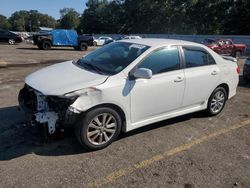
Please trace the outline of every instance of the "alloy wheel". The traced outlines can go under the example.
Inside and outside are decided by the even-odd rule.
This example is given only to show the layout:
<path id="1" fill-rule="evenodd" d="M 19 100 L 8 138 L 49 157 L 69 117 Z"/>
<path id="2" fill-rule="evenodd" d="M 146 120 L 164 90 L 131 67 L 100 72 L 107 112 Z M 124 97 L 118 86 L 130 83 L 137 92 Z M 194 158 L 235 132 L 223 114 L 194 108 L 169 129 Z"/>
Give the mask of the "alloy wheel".
<path id="1" fill-rule="evenodd" d="M 224 105 L 226 98 L 225 93 L 220 90 L 218 90 L 214 95 L 211 101 L 211 103 L 210 108 L 212 112 L 216 114 L 217 113 L 221 111 Z"/>
<path id="2" fill-rule="evenodd" d="M 117 123 L 115 118 L 112 114 L 108 113 L 102 113 L 104 114 L 100 114 L 94 117 L 90 122 L 87 129 L 87 138 L 90 143 L 94 145 L 102 145 L 106 143 L 111 140 L 115 133 L 117 128 Z"/>
<path id="3" fill-rule="evenodd" d="M 15 40 L 13 39 L 9 39 L 8 43 L 11 45 L 14 45 L 15 44 Z"/>

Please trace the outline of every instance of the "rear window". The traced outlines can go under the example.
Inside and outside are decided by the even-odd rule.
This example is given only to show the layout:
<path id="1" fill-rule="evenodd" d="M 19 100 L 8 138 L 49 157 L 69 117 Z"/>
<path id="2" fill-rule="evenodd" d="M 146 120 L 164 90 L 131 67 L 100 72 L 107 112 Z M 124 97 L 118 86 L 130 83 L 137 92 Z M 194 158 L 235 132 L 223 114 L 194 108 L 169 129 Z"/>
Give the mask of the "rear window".
<path id="1" fill-rule="evenodd" d="M 215 61 L 211 55 L 202 48 L 196 47 L 183 47 L 184 54 L 186 67 L 187 68 L 197 67 L 210 65 L 215 64 Z"/>

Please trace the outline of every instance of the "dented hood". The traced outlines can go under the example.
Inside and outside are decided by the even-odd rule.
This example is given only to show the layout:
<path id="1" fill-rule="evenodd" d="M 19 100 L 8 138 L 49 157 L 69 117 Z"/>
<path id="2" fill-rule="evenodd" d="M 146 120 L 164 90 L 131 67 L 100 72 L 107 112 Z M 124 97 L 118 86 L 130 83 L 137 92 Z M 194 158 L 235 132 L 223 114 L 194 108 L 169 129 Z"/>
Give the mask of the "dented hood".
<path id="1" fill-rule="evenodd" d="M 25 82 L 26 84 L 39 91 L 45 95 L 63 95 L 67 93 L 81 89 L 98 85 L 102 84 L 107 79 L 108 75 L 101 75 L 81 68 L 73 64 L 71 60 L 67 62 L 61 63 L 50 66 L 37 71 L 33 73 L 26 77 Z"/>

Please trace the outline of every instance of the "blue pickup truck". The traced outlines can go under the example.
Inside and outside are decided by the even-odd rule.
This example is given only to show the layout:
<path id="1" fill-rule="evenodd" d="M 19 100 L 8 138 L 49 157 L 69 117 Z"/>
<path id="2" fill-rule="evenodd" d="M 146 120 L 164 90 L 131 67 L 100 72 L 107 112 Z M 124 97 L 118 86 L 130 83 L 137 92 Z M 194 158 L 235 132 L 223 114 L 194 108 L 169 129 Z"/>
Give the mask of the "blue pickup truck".
<path id="1" fill-rule="evenodd" d="M 50 50 L 52 46 L 53 47 L 72 47 L 76 50 L 85 51 L 88 49 L 88 46 L 92 46 L 94 41 L 94 39 L 92 35 L 78 35 L 76 31 L 74 30 L 56 29 L 54 30 L 37 34 L 33 36 L 34 45 L 37 45 L 39 49 L 44 50 Z"/>

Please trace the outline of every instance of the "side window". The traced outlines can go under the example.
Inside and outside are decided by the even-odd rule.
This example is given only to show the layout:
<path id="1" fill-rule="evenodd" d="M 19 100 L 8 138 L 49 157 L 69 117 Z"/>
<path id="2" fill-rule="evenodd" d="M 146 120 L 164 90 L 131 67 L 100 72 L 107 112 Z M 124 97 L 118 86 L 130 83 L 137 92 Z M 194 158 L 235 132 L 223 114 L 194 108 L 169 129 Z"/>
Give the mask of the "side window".
<path id="1" fill-rule="evenodd" d="M 227 40 L 224 42 L 228 45 L 232 45 L 232 41 L 228 40 Z"/>
<path id="2" fill-rule="evenodd" d="M 214 64 L 215 64 L 215 61 L 212 56 L 201 48 L 194 48 L 194 49 L 187 47 L 183 47 L 184 56 L 185 58 L 186 68 L 198 67 L 203 66 Z"/>
<path id="3" fill-rule="evenodd" d="M 180 69 L 180 64 L 178 48 L 176 47 L 171 47 L 169 48 L 165 48 L 152 53 L 147 57 L 143 61 L 139 66 L 139 68 L 147 68 L 153 71 L 151 72 L 154 74 L 156 74 L 171 71 Z"/>

